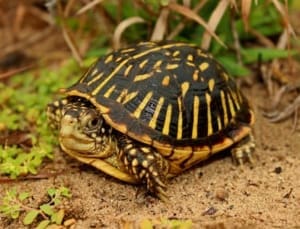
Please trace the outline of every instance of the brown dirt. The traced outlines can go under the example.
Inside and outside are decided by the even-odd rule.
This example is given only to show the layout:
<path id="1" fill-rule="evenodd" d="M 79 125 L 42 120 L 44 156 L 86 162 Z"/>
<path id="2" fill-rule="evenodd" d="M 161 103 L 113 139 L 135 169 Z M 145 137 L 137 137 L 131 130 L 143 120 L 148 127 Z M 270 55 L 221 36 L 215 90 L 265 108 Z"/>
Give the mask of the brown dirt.
<path id="1" fill-rule="evenodd" d="M 257 114 L 257 120 L 254 130 L 257 143 L 255 164 L 251 167 L 248 163 L 242 167 L 237 167 L 233 165 L 228 152 L 224 152 L 177 177 L 169 181 L 168 190 L 170 197 L 170 202 L 166 204 L 155 198 L 149 196 L 145 197 L 137 194 L 141 189 L 139 187 L 122 183 L 88 166 L 81 164 L 59 151 L 56 154 L 54 161 L 47 164 L 47 170 L 60 171 L 64 172 L 47 179 L 19 181 L 14 183 L 5 183 L 0 185 L 0 194 L 14 185 L 18 190 L 29 191 L 34 195 L 31 205 L 37 205 L 44 199 L 47 188 L 62 185 L 70 188 L 73 195 L 72 200 L 65 204 L 66 214 L 66 219 L 71 218 L 77 219 L 75 228 L 118 228 L 126 222 L 136 222 L 146 218 L 156 219 L 161 217 L 176 219 L 191 219 L 197 228 L 300 228 L 300 222 L 300 135 L 299 124 L 296 131 L 292 133 L 292 121 L 288 120 L 278 124 L 272 124 L 262 117 L 261 111 L 258 107 L 266 106 L 270 103 L 264 88 L 257 83 L 253 88 L 246 90 L 246 94 L 253 104 Z M 0 217 L 0 228 L 23 228 L 20 221 L 9 221 Z"/>

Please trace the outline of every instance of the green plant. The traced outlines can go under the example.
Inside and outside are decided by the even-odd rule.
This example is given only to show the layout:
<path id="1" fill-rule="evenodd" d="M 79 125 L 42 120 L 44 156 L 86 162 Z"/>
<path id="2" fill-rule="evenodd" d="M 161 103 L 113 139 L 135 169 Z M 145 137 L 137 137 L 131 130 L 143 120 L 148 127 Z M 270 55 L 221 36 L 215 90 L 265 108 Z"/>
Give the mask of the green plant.
<path id="1" fill-rule="evenodd" d="M 71 194 L 68 188 L 64 187 L 60 187 L 58 188 L 50 188 L 46 191 L 49 198 L 49 202 L 41 204 L 37 207 L 31 207 L 26 201 L 31 195 L 27 192 L 23 192 L 17 193 L 16 189 L 12 189 L 7 191 L 1 201 L 0 208 L 0 213 L 9 218 L 15 219 L 19 218 L 22 211 L 26 213 L 23 219 L 23 225 L 33 225 L 34 221 L 38 221 L 37 223 L 38 224 L 36 228 L 41 229 L 53 224 L 61 225 L 65 216 L 64 209 L 60 206 L 63 198 L 70 198 Z M 38 220 L 38 216 L 42 218 L 42 220 Z"/>
<path id="2" fill-rule="evenodd" d="M 0 140 L 2 135 L 6 138 L 10 139 L 10 144 L 4 142 L 2 146 L 0 144 L 0 175 L 7 175 L 13 179 L 21 175 L 36 174 L 40 166 L 45 158 L 53 159 L 53 147 L 57 142 L 52 130 L 48 126 L 46 115 L 46 106 L 52 99 L 52 95 L 57 93 L 58 89 L 64 87 L 71 76 L 79 70 L 74 60 L 70 60 L 55 72 L 48 69 L 41 69 L 38 73 L 30 72 L 14 76 L 7 85 L 0 83 Z M 30 143 L 28 147 L 18 143 L 18 136 L 13 137 L 13 132 L 22 131 Z"/>

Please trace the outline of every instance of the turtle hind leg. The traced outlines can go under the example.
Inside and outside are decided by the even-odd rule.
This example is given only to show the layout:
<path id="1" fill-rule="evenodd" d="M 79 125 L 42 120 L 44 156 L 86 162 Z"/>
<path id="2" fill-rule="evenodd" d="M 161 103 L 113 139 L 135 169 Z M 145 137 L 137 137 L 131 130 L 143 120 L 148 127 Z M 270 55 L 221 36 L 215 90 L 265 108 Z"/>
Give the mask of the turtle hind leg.
<path id="1" fill-rule="evenodd" d="M 255 142 L 252 133 L 251 133 L 239 142 L 232 148 L 231 153 L 234 163 L 239 165 L 243 165 L 245 161 L 246 162 L 250 162 L 252 165 L 254 161 L 253 157 L 253 153 L 255 148 Z"/>
<path id="2" fill-rule="evenodd" d="M 138 180 L 142 183 L 146 184 L 147 190 L 158 197 L 163 201 L 167 201 L 168 197 L 166 193 L 166 187 L 165 183 L 169 168 L 168 163 L 156 150 L 149 146 L 144 145 L 136 142 L 127 138 L 124 142 L 124 138 L 119 146 L 120 150 L 119 159 L 123 164 L 126 170 Z"/>

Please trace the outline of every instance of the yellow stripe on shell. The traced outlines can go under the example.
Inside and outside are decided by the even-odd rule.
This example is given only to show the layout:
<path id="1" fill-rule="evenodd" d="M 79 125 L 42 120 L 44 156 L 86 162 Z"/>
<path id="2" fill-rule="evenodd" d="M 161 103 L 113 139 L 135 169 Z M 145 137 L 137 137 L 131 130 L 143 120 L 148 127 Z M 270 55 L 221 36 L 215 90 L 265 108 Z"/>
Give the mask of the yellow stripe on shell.
<path id="1" fill-rule="evenodd" d="M 207 136 L 208 136 L 212 135 L 213 131 L 212 123 L 211 110 L 211 100 L 212 100 L 210 95 L 207 92 L 205 95 L 206 99 L 207 111 Z"/>
<path id="2" fill-rule="evenodd" d="M 173 52 L 172 56 L 175 57 L 179 55 L 181 53 L 179 52 L 181 51 L 177 50 Z"/>
<path id="3" fill-rule="evenodd" d="M 181 85 L 182 97 L 184 98 L 188 90 L 190 85 L 189 86 L 189 82 L 183 82 Z"/>
<path id="4" fill-rule="evenodd" d="M 177 64 L 167 64 L 166 67 L 167 70 L 170 70 L 178 68 L 180 66 Z"/>
<path id="5" fill-rule="evenodd" d="M 204 62 L 199 65 L 199 69 L 202 71 L 205 71 L 209 66 L 210 65 L 206 62 Z"/>
<path id="6" fill-rule="evenodd" d="M 152 77 L 153 74 L 151 73 L 146 73 L 144 74 L 136 75 L 133 81 L 134 82 L 142 81 L 147 79 L 151 77 Z"/>
<path id="7" fill-rule="evenodd" d="M 113 55 L 112 54 L 108 56 L 107 56 L 105 60 L 104 61 L 105 64 L 107 64 L 113 60 Z"/>
<path id="8" fill-rule="evenodd" d="M 225 127 L 228 123 L 228 116 L 226 102 L 225 94 L 223 90 L 220 91 L 221 102 L 223 110 L 224 115 L 223 120 L 224 118 L 224 125 Z"/>
<path id="9" fill-rule="evenodd" d="M 111 94 L 114 90 L 116 87 L 116 85 L 112 85 L 104 94 L 104 97 L 109 98 Z"/>
<path id="10" fill-rule="evenodd" d="M 133 66 L 134 65 L 130 65 L 125 69 L 124 76 L 128 77 L 129 73 Z"/>
<path id="11" fill-rule="evenodd" d="M 120 94 L 117 98 L 116 101 L 120 103 L 122 101 L 126 95 L 128 91 L 127 89 L 123 89 Z"/>
<path id="12" fill-rule="evenodd" d="M 238 111 L 239 109 L 240 111 L 240 102 L 239 101 L 236 93 L 230 89 L 229 88 L 230 92 L 230 93 L 233 99 L 233 101 Z"/>
<path id="13" fill-rule="evenodd" d="M 192 62 L 194 59 L 193 55 L 189 54 L 187 57 L 187 60 Z"/>
<path id="14" fill-rule="evenodd" d="M 208 82 L 209 91 L 212 92 L 214 88 L 215 82 L 215 80 L 214 79 L 210 79 Z"/>
<path id="15" fill-rule="evenodd" d="M 229 93 L 225 93 L 227 94 L 227 98 L 229 106 L 230 111 L 232 116 L 234 117 L 236 113 L 233 103 L 232 99 L 231 98 Z"/>
<path id="16" fill-rule="evenodd" d="M 164 77 L 162 81 L 162 85 L 164 86 L 168 86 L 170 82 L 170 75 L 169 77 L 168 75 Z"/>
<path id="17" fill-rule="evenodd" d="M 199 70 L 196 69 L 193 74 L 193 79 L 194 81 L 198 81 L 199 77 Z"/>
<path id="18" fill-rule="evenodd" d="M 96 76 L 92 77 L 94 78 L 88 82 L 87 85 L 91 85 L 92 84 L 101 78 L 104 74 L 104 72 L 102 72 Z"/>
<path id="19" fill-rule="evenodd" d="M 183 123 L 182 108 L 182 101 L 181 99 L 183 98 L 179 97 L 178 96 L 177 102 L 178 100 L 178 108 L 179 112 L 178 116 L 177 131 L 177 139 L 181 139 L 182 137 L 182 127 Z"/>
<path id="20" fill-rule="evenodd" d="M 218 130 L 219 132 L 222 128 L 222 125 L 220 116 L 218 114 L 217 119 Z"/>
<path id="21" fill-rule="evenodd" d="M 149 123 L 149 126 L 154 129 L 156 128 L 157 119 L 160 113 L 160 111 L 163 105 L 164 101 L 164 97 L 160 97 L 157 104 L 153 115 L 152 118 Z"/>
<path id="22" fill-rule="evenodd" d="M 143 69 L 146 64 L 147 64 L 149 60 L 147 59 L 143 60 L 139 65 L 139 68 Z"/>
<path id="23" fill-rule="evenodd" d="M 128 94 L 127 94 L 122 102 L 122 104 L 125 104 L 137 96 L 138 92 L 132 92 Z"/>
<path id="24" fill-rule="evenodd" d="M 163 134 L 168 135 L 170 130 L 170 126 L 172 117 L 172 106 L 170 103 L 167 108 L 166 117 L 165 115 L 165 120 L 162 131 Z"/>
<path id="25" fill-rule="evenodd" d="M 193 105 L 193 118 L 192 135 L 192 139 L 196 139 L 198 136 L 198 121 L 199 117 L 200 101 L 199 96 L 194 96 Z"/>
<path id="26" fill-rule="evenodd" d="M 142 101 L 138 106 L 134 112 L 133 111 L 133 115 L 137 118 L 139 118 L 141 114 L 141 113 L 146 106 L 147 104 L 151 98 L 153 94 L 153 92 L 151 91 L 149 92 L 148 92 Z"/>

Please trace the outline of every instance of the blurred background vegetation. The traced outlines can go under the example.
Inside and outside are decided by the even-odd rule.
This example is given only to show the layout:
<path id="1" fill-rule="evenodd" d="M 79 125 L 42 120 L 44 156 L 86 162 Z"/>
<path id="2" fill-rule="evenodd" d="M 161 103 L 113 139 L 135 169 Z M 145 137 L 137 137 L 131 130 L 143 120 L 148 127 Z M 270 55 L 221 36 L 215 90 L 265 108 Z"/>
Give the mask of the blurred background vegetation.
<path id="1" fill-rule="evenodd" d="M 174 40 L 194 43 L 211 52 L 233 76 L 247 80 L 254 76 L 257 81 L 249 83 L 263 83 L 270 96 L 276 95 L 276 89 L 288 85 L 288 91 L 299 87 L 290 87 L 300 80 L 290 77 L 296 70 L 300 43 L 296 35 L 299 31 L 299 1 L 268 0 L 264 1 L 238 0 L 138 0 L 46 0 L 15 0 L 7 1 L 1 0 L 0 5 L 0 30 L 1 34 L 0 77 L 0 182 L 39 173 L 53 157 L 57 142 L 46 122 L 45 112 L 46 104 L 59 97 L 58 88 L 70 87 L 93 61 L 112 50 L 142 41 L 151 40 Z M 284 109 L 285 113 L 272 114 L 270 118 L 278 119 L 278 115 L 289 116 L 288 112 Z M 294 108 L 299 102 L 296 94 Z M 296 109 L 288 108 L 295 113 Z M 292 20 L 295 24 L 291 25 Z"/>

